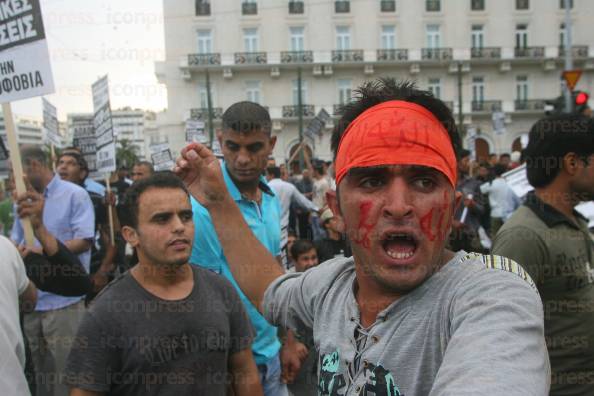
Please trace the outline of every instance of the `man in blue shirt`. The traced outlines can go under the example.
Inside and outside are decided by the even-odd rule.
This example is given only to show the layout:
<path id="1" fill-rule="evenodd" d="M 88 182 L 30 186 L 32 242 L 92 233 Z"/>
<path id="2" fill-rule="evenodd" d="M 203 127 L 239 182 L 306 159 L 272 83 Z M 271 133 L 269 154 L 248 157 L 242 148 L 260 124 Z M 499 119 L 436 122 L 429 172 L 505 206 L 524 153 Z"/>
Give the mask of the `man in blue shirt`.
<path id="1" fill-rule="evenodd" d="M 228 108 L 222 118 L 222 130 L 217 134 L 224 157 L 222 169 L 228 190 L 239 207 L 246 222 L 259 241 L 275 256 L 280 259 L 281 211 L 280 202 L 262 175 L 277 138 L 271 135 L 271 123 L 268 111 L 258 104 L 247 102 L 239 102 Z M 212 270 L 223 275 L 233 283 L 245 305 L 256 333 L 252 348 L 264 390 L 266 396 L 287 395 L 287 388 L 281 381 L 281 373 L 279 353 L 281 347 L 277 335 L 277 328 L 270 325 L 241 291 L 230 270 L 211 218 L 207 210 L 192 197 L 192 204 L 196 228 L 195 239 L 190 262 Z M 290 361 L 295 362 L 295 354 L 282 352 Z M 229 238 L 240 238 L 240 235 L 228 235 Z M 259 263 L 251 263 L 256 271 Z M 283 362 L 286 366 L 291 364 Z"/>
<path id="2" fill-rule="evenodd" d="M 63 180 L 50 169 L 48 160 L 41 148 L 34 146 L 24 146 L 21 150 L 24 172 L 33 188 L 44 196 L 45 202 L 42 221 L 46 229 L 72 252 L 77 255 L 88 273 L 90 262 L 90 250 L 94 234 L 94 210 L 88 194 L 82 187 Z M 64 372 L 66 360 L 80 320 L 84 312 L 84 296 L 74 297 L 65 297 L 50 293 L 39 291 L 37 304 L 34 312 L 26 315 L 24 321 L 25 333 L 28 338 L 37 378 L 58 379 L 44 381 L 37 386 L 38 394 L 52 394 L 51 385 L 54 384 L 53 395 L 68 395 L 68 388 L 63 385 L 58 377 Z M 25 244 L 22 223 L 16 216 L 10 238 L 17 244 Z M 36 240 L 36 249 L 41 253 L 40 245 Z"/>

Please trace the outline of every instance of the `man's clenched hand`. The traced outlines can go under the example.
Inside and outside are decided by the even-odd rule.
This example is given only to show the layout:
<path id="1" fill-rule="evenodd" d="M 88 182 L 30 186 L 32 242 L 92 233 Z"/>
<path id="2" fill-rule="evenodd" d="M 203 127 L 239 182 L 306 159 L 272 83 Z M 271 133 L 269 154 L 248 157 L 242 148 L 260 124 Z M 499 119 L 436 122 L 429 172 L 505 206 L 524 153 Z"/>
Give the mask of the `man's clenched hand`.
<path id="1" fill-rule="evenodd" d="M 177 159 L 174 171 L 185 183 L 191 195 L 201 204 L 207 208 L 224 202 L 230 197 L 227 190 L 221 168 L 218 160 L 208 148 L 201 144 L 197 143 L 191 143 L 181 151 L 181 156 Z"/>

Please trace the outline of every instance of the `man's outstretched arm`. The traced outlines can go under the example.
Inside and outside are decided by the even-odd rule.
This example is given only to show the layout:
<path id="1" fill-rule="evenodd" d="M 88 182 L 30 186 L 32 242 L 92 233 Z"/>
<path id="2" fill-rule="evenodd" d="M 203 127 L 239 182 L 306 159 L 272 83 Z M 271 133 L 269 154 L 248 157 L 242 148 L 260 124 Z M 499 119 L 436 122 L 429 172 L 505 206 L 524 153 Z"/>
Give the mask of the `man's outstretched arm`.
<path id="1" fill-rule="evenodd" d="M 214 227 L 234 277 L 244 293 L 253 304 L 263 313 L 262 305 L 264 294 L 267 288 L 275 279 L 284 274 L 277 261 L 255 236 L 245 221 L 240 210 L 228 192 L 218 160 L 209 149 L 198 143 L 191 143 L 181 151 L 181 156 L 177 161 L 177 165 L 174 171 L 185 183 L 191 195 L 208 210 L 213 222 Z"/>

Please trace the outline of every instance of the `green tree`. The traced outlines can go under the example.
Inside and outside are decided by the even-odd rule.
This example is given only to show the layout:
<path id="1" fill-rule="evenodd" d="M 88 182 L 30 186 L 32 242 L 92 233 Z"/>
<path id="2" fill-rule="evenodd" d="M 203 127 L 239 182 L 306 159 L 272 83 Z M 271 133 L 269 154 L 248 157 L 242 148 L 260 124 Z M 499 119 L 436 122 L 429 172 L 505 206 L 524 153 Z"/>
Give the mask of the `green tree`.
<path id="1" fill-rule="evenodd" d="M 135 164 L 138 160 L 138 155 L 137 153 L 139 149 L 136 145 L 132 144 L 131 140 L 126 139 L 122 139 L 117 141 L 116 160 L 118 168 L 121 166 L 125 166 L 129 168 Z"/>

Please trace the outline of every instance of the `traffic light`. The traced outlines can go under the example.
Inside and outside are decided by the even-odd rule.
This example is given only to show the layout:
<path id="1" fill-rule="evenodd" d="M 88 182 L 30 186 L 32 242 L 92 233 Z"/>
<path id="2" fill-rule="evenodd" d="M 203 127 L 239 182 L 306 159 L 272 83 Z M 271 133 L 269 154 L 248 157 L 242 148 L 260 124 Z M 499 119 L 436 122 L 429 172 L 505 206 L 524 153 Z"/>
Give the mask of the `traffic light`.
<path id="1" fill-rule="evenodd" d="M 574 91 L 573 94 L 574 112 L 578 113 L 580 114 L 584 112 L 588 107 L 589 94 L 585 92 L 581 91 Z"/>
<path id="2" fill-rule="evenodd" d="M 589 97 L 589 93 L 582 91 L 573 91 L 572 95 L 573 113 L 583 114 L 586 115 L 586 112 L 590 109 L 588 105 Z M 563 95 L 551 100 L 545 101 L 545 114 L 548 115 L 557 114 L 565 112 L 565 98 Z"/>

